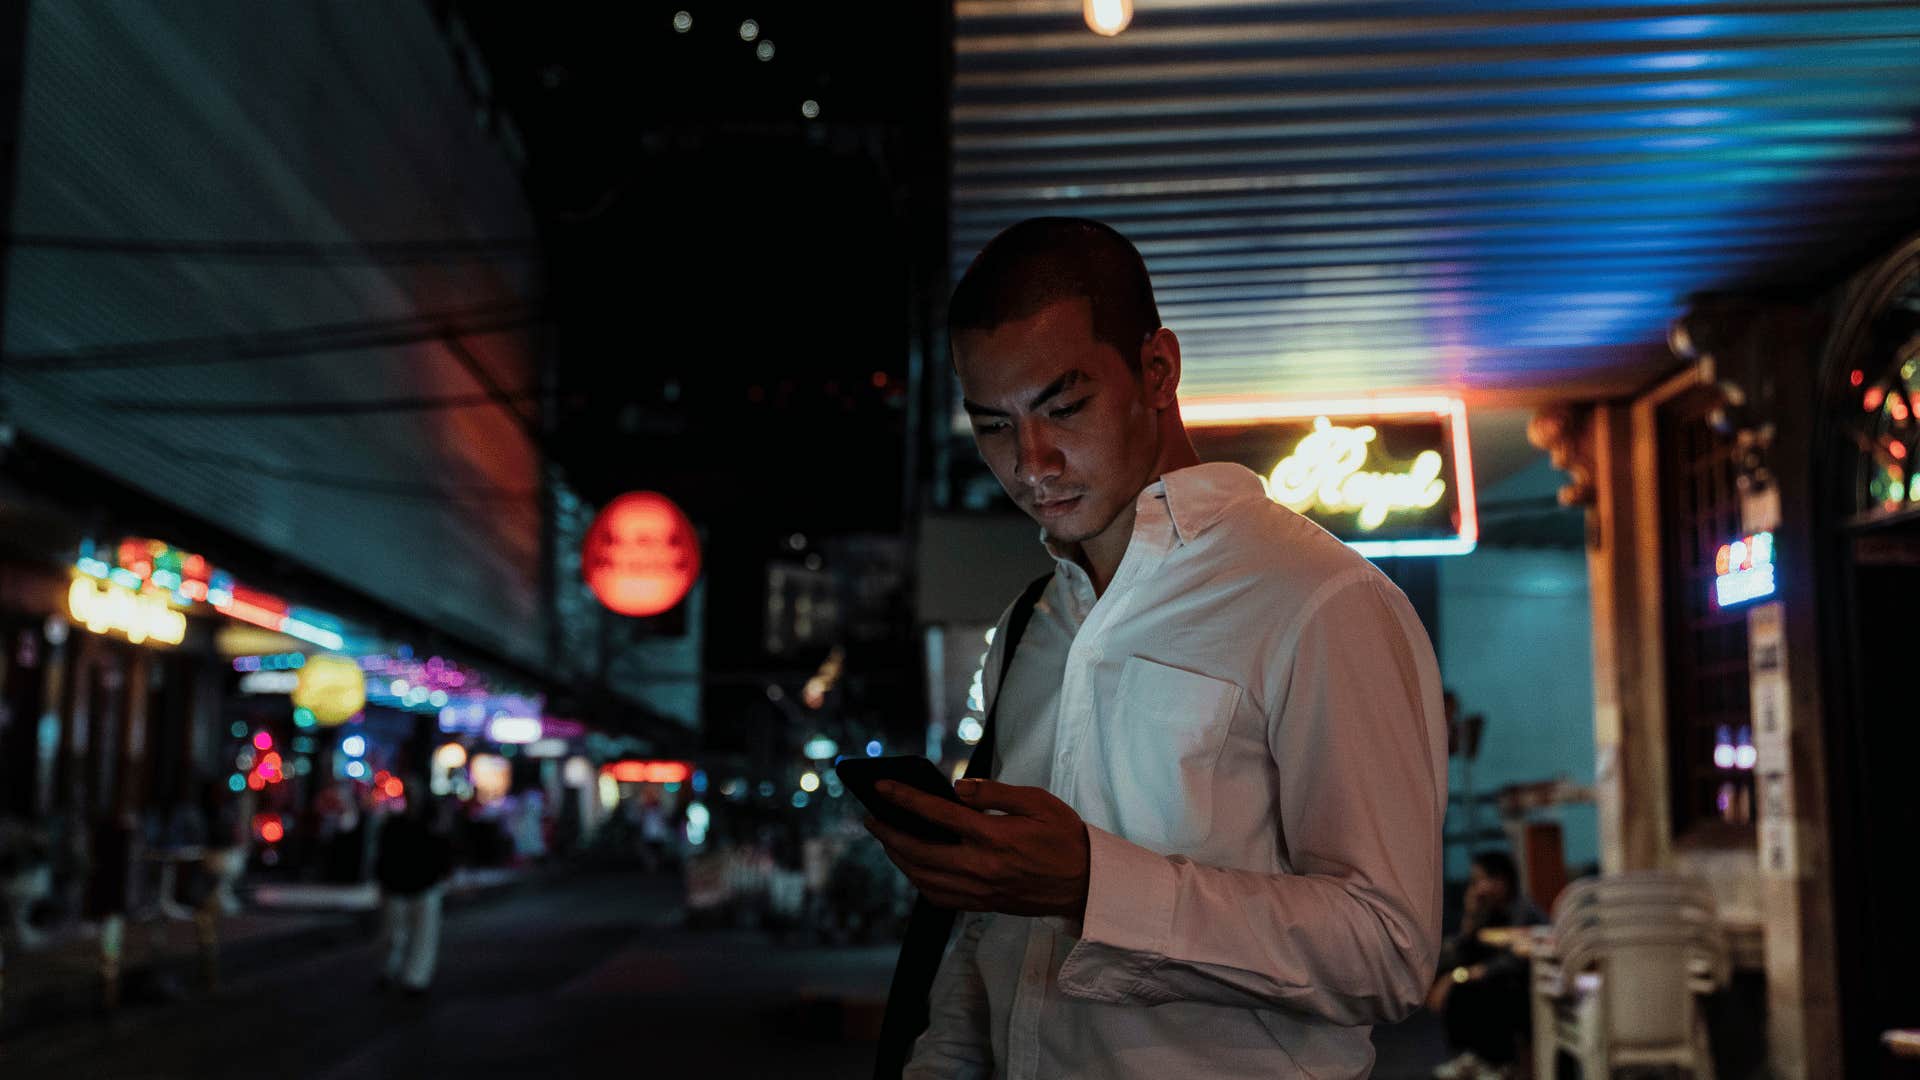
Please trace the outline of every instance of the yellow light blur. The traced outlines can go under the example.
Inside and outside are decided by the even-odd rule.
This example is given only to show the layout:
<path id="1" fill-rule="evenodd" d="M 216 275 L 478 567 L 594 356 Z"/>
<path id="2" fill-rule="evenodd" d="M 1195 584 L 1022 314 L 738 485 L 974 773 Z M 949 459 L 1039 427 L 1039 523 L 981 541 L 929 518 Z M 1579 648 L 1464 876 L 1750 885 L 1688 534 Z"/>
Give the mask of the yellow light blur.
<path id="1" fill-rule="evenodd" d="M 466 749 L 460 743 L 447 743 L 435 750 L 432 761 L 434 767 L 443 771 L 448 771 L 462 767 L 467 763 L 468 757 Z"/>
<path id="2" fill-rule="evenodd" d="M 1110 37 L 1118 35 L 1129 26 L 1133 17 L 1133 0 L 1084 0 L 1083 11 L 1087 26 L 1097 34 Z"/>
<path id="3" fill-rule="evenodd" d="M 602 773 L 598 780 L 598 793 L 601 804 L 604 809 L 610 811 L 616 808 L 619 802 L 620 795 L 619 784 L 610 774 Z"/>
<path id="4" fill-rule="evenodd" d="M 802 790 L 808 793 L 816 791 L 820 786 L 820 778 L 815 772 L 809 771 L 802 774 L 799 780 L 799 784 Z"/>
<path id="5" fill-rule="evenodd" d="M 183 614 L 170 608 L 161 596 L 136 593 L 123 587 L 82 577 L 73 581 L 68 595 L 69 610 L 73 618 L 93 633 L 103 634 L 111 630 L 122 632 L 130 643 L 139 644 L 151 640 L 168 644 L 180 644 L 184 639 L 187 623 Z"/>
<path id="6" fill-rule="evenodd" d="M 472 756 L 469 760 L 469 775 L 474 788 L 476 800 L 483 806 L 497 802 L 506 796 L 511 786 L 512 773 L 510 763 L 502 757 L 484 754 Z"/>
<path id="7" fill-rule="evenodd" d="M 366 701 L 365 676 L 357 663 L 350 658 L 328 654 L 311 656 L 299 670 L 299 682 L 290 698 L 294 707 L 310 709 L 319 725 L 330 726 L 344 723 L 362 710 Z"/>

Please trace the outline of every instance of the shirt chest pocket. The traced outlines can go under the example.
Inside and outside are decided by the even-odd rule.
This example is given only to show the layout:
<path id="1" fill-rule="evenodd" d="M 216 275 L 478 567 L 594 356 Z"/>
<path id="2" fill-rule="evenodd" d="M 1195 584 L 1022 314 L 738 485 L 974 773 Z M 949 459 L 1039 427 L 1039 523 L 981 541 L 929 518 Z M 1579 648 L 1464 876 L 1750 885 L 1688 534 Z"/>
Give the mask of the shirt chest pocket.
<path id="1" fill-rule="evenodd" d="M 1213 822 L 1214 773 L 1243 690 L 1231 682 L 1134 656 L 1123 667 L 1109 720 L 1101 728 L 1106 781 L 1117 832 L 1131 841 L 1168 853 L 1187 851 L 1205 840 Z"/>

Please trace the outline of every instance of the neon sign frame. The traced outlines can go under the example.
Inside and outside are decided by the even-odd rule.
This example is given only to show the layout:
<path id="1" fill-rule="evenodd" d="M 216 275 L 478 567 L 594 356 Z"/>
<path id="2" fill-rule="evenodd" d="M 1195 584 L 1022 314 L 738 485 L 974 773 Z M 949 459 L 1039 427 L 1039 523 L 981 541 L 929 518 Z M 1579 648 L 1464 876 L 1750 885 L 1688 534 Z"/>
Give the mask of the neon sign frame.
<path id="1" fill-rule="evenodd" d="M 1257 425 L 1266 421 L 1313 421 L 1323 417 L 1334 422 L 1438 417 L 1445 424 L 1451 446 L 1460 523 L 1454 537 L 1388 540 L 1344 539 L 1346 544 L 1367 557 L 1453 556 L 1470 554 L 1477 546 L 1479 530 L 1465 403 L 1461 399 L 1443 396 L 1368 397 L 1311 400 L 1205 399 L 1181 402 L 1181 415 L 1187 426 L 1196 428 Z"/>

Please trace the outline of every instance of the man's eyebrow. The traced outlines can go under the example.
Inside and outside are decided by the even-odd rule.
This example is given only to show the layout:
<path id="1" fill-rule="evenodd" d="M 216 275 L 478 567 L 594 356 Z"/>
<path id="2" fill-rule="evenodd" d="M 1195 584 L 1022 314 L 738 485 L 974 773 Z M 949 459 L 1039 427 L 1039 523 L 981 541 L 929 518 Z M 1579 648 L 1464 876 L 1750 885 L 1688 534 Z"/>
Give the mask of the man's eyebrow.
<path id="1" fill-rule="evenodd" d="M 1027 407 L 1031 410 L 1037 410 L 1048 401 L 1078 384 L 1091 378 L 1084 372 L 1076 369 L 1066 372 L 1044 388 L 1030 400 Z M 963 408 L 971 417 L 1004 417 L 1010 414 L 1004 411 L 963 399 Z"/>

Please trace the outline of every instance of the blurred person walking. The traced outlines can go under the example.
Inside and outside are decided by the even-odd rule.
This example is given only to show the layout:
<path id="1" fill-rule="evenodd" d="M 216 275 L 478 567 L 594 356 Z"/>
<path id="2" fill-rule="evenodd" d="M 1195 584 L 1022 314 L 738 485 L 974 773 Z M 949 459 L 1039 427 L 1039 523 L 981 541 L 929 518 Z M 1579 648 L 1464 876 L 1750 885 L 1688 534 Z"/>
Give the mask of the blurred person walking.
<path id="1" fill-rule="evenodd" d="M 445 883 L 452 870 L 451 842 L 424 779 L 415 777 L 406 782 L 405 810 L 388 818 L 380 829 L 376 871 L 384 902 L 386 958 L 379 985 L 382 990 L 397 985 L 411 995 L 424 995 L 432 983 L 438 954 Z"/>

